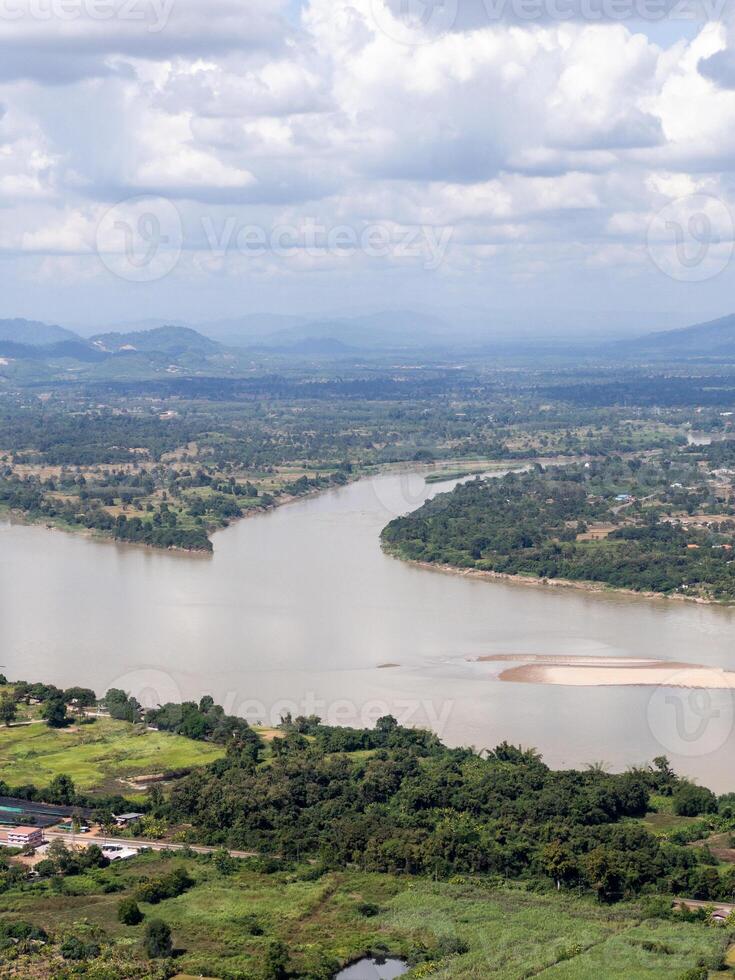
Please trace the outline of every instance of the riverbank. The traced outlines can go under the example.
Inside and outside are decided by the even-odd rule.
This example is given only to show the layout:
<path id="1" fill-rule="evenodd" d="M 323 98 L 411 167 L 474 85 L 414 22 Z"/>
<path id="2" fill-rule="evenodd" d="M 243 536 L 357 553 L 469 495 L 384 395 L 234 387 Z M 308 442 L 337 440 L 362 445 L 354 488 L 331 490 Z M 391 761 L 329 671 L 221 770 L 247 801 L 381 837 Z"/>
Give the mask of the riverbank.
<path id="1" fill-rule="evenodd" d="M 319 496 L 328 491 L 364 480 L 391 473 L 412 474 L 425 474 L 428 494 L 433 483 L 453 482 L 476 475 L 507 472 L 512 469 L 523 469 L 534 463 L 545 465 L 561 462 L 560 458 L 542 457 L 524 460 L 485 460 L 475 457 L 467 460 L 449 459 L 426 463 L 403 461 L 357 467 L 351 474 L 345 474 L 345 483 L 318 487 L 299 494 L 270 495 L 270 502 L 261 506 L 247 508 L 239 517 L 225 518 L 223 524 L 206 526 L 207 540 L 212 547 L 187 547 L 175 544 L 163 545 L 141 540 L 132 540 L 118 537 L 111 531 L 93 528 L 40 514 L 35 517 L 25 511 L 0 503 L 0 521 L 4 518 L 19 525 L 43 527 L 48 530 L 56 530 L 91 540 L 141 548 L 147 551 L 176 553 L 189 556 L 211 557 L 213 550 L 211 535 L 235 525 L 244 520 L 269 513 L 287 505 Z M 588 457 L 574 457 L 579 462 Z M 457 470 L 463 465 L 472 469 Z"/>
<path id="2" fill-rule="evenodd" d="M 27 526 L 43 527 L 50 531 L 59 531 L 89 540 L 111 543 L 156 552 L 171 552 L 194 557 L 210 558 L 214 550 L 210 535 L 226 529 L 244 520 L 258 516 L 262 516 L 281 507 L 322 494 L 336 487 L 321 487 L 302 494 L 290 494 L 272 498 L 271 502 L 261 506 L 249 508 L 238 517 L 225 519 L 224 523 L 218 526 L 212 525 L 206 529 L 210 548 L 195 548 L 176 545 L 159 545 L 141 540 L 137 541 L 116 537 L 113 533 L 103 530 L 70 523 L 43 515 L 35 517 L 26 512 L 0 504 L 0 521 L 6 519 L 9 523 Z M 346 482 L 350 483 L 365 477 L 365 474 L 359 474 Z"/>
<path id="3" fill-rule="evenodd" d="M 432 571 L 464 577 L 507 582 L 511 584 L 540 588 L 566 588 L 593 594 L 616 595 L 634 598 L 663 600 L 669 602 L 678 601 L 702 605 L 735 608 L 735 601 L 731 602 L 681 594 L 670 594 L 644 590 L 638 591 L 631 589 L 616 587 L 602 583 L 564 579 L 539 578 L 471 568 L 463 568 L 443 563 L 435 563 L 405 558 L 398 549 L 392 548 L 381 542 L 382 551 L 390 557 L 410 565 Z"/>

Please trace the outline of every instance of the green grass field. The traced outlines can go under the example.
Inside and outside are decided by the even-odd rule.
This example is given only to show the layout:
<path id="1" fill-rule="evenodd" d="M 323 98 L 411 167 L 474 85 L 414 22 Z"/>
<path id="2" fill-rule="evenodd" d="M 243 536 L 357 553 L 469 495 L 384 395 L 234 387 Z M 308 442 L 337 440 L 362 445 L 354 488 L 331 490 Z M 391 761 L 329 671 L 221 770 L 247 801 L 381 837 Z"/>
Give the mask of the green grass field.
<path id="1" fill-rule="evenodd" d="M 153 907 L 140 904 L 146 915 L 163 918 L 172 928 L 181 974 L 229 978 L 262 978 L 266 952 L 273 939 L 283 940 L 289 951 L 289 967 L 298 976 L 320 976 L 326 962 L 347 962 L 378 946 L 413 959 L 430 959 L 416 967 L 416 976 L 430 975 L 441 980 L 516 980 L 537 975 L 554 980 L 662 980 L 679 977 L 702 961 L 715 966 L 727 947 L 727 931 L 702 925 L 645 920 L 637 905 L 600 906 L 591 899 L 491 886 L 475 879 L 448 883 L 351 871 L 328 874 L 309 881 L 309 867 L 263 875 L 244 862 L 230 877 L 220 874 L 211 862 L 149 854 L 107 869 L 67 880 L 68 894 L 54 894 L 46 882 L 0 895 L 0 917 L 29 920 L 53 931 L 73 929 L 81 921 L 103 928 L 112 940 L 126 942 L 134 959 L 144 926 L 125 927 L 116 920 L 117 904 L 144 877 L 164 873 L 183 863 L 198 883 L 189 892 Z M 362 914 L 362 902 L 378 907 L 375 916 Z M 117 893 L 104 893 L 112 881 L 122 888 Z M 252 921 L 263 931 L 253 936 Z M 451 948 L 467 950 L 452 955 Z"/>
<path id="2" fill-rule="evenodd" d="M 0 728 L 0 778 L 12 786 L 30 783 L 40 786 L 48 785 L 54 776 L 63 773 L 71 776 L 78 788 L 84 791 L 103 791 L 130 794 L 131 788 L 120 781 L 135 776 L 151 774 L 165 770 L 208 763 L 222 756 L 225 752 L 221 747 L 162 732 L 151 732 L 128 723 L 103 718 L 90 725 L 54 730 L 41 723 Z"/>

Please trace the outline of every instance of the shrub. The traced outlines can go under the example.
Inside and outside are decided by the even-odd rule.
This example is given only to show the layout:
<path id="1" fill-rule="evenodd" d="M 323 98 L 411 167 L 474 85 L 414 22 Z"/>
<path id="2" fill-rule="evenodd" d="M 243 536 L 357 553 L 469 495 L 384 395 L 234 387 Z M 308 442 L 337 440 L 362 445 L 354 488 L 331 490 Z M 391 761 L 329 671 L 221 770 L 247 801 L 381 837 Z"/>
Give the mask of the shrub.
<path id="1" fill-rule="evenodd" d="M 266 952 L 265 977 L 269 980 L 284 980 L 288 975 L 288 951 L 285 945 L 279 940 L 272 940 Z"/>
<path id="2" fill-rule="evenodd" d="M 673 807 L 675 815 L 694 817 L 717 812 L 717 799 L 714 793 L 705 787 L 701 787 L 689 782 L 682 782 L 673 794 Z"/>
<path id="3" fill-rule="evenodd" d="M 178 868 L 168 874 L 148 880 L 140 885 L 136 891 L 135 896 L 136 900 L 153 904 L 157 904 L 166 899 L 176 897 L 183 893 L 196 883 L 188 874 L 184 868 Z"/>
<path id="4" fill-rule="evenodd" d="M 143 921 L 143 915 L 137 903 L 133 897 L 124 898 L 119 904 L 118 909 L 118 919 L 123 925 L 134 926 Z"/>
<path id="5" fill-rule="evenodd" d="M 153 919 L 146 925 L 144 937 L 144 948 L 149 958 L 163 958 L 171 956 L 173 949 L 170 927 L 164 921 L 157 919 Z"/>
<path id="6" fill-rule="evenodd" d="M 31 923 L 20 921 L 15 922 L 0 922 L 0 938 L 6 938 L 21 941 L 33 940 L 46 941 L 48 937 L 44 929 Z"/>
<path id="7" fill-rule="evenodd" d="M 379 914 L 380 910 L 379 906 L 377 904 L 369 902 L 360 902 L 357 906 L 358 913 L 366 917 L 373 917 Z"/>
<path id="8" fill-rule="evenodd" d="M 215 867 L 219 873 L 225 876 L 231 875 L 236 870 L 236 863 L 229 853 L 226 849 L 218 849 L 214 854 L 212 859 Z"/>
<path id="9" fill-rule="evenodd" d="M 250 913 L 243 916 L 240 921 L 241 926 L 244 933 L 253 936 L 262 936 L 264 931 L 256 916 Z"/>
<path id="10" fill-rule="evenodd" d="M 439 938 L 436 944 L 436 958 L 442 958 L 448 956 L 463 955 L 469 951 L 469 947 L 467 943 L 459 937 L 452 935 L 444 935 Z"/>
<path id="11" fill-rule="evenodd" d="M 98 957 L 101 951 L 99 946 L 94 943 L 88 943 L 75 936 L 68 936 L 62 943 L 60 947 L 60 952 L 63 958 L 67 960 L 81 961 Z"/>

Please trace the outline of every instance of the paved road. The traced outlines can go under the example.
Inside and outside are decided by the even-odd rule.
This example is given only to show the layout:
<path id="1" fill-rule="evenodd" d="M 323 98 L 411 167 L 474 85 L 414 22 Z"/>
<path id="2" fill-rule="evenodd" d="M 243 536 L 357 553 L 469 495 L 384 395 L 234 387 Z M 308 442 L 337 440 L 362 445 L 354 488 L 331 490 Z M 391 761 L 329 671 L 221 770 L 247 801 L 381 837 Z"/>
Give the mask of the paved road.
<path id="1" fill-rule="evenodd" d="M 73 835 L 68 832 L 47 830 L 44 837 L 49 841 L 60 839 L 68 842 L 73 837 L 75 843 L 122 846 L 136 848 L 149 848 L 153 850 L 183 850 L 188 848 L 198 854 L 207 854 L 216 852 L 222 848 L 198 845 L 190 845 L 164 842 L 159 840 L 132 839 L 91 834 L 79 834 Z M 229 850 L 230 857 L 239 858 L 259 857 L 258 852 L 251 851 Z"/>

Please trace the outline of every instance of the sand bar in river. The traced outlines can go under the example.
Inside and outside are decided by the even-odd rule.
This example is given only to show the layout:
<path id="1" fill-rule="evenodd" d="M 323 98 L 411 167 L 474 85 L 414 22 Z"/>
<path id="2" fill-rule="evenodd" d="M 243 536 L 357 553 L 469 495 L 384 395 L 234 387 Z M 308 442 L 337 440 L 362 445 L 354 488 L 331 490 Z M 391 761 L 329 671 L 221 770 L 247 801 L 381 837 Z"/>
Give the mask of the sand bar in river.
<path id="1" fill-rule="evenodd" d="M 576 686 L 664 686 L 697 689 L 735 689 L 735 672 L 716 667 L 681 662 L 631 658 L 554 656 L 515 654 L 498 654 L 478 658 L 473 662 L 514 662 L 518 664 L 499 673 L 499 680 L 525 683 Z"/>

